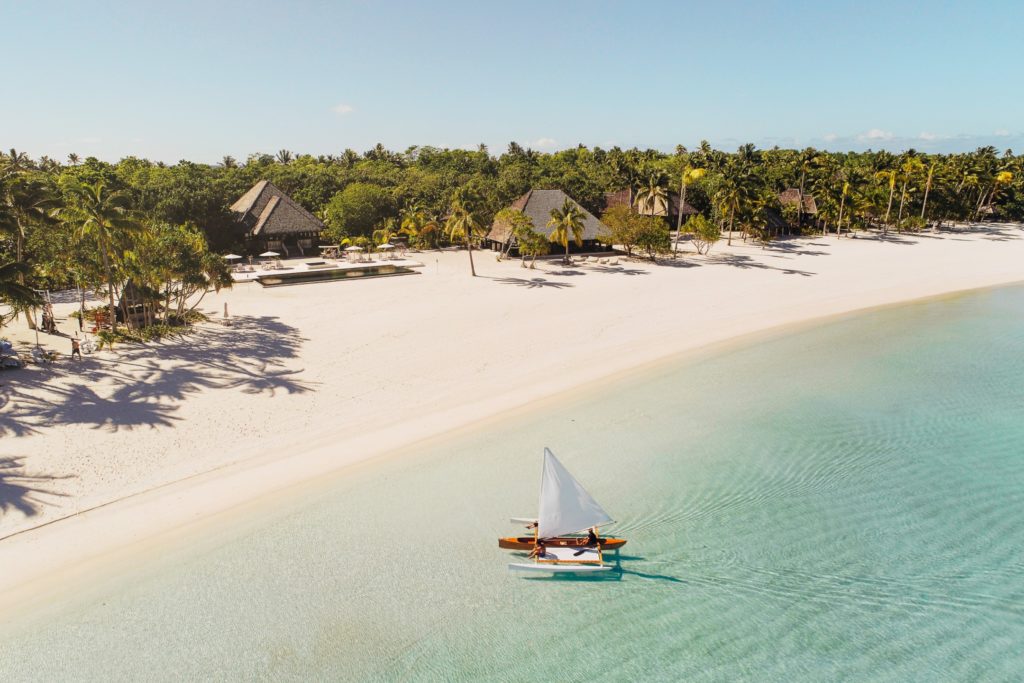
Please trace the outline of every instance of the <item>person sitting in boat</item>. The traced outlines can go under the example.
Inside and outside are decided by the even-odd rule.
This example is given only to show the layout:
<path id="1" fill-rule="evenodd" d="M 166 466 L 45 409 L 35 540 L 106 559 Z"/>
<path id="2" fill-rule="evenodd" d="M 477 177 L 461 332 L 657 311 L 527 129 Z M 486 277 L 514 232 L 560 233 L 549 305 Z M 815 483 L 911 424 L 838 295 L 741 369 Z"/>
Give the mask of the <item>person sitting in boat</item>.
<path id="1" fill-rule="evenodd" d="M 531 553 L 529 557 L 535 557 L 540 558 L 546 556 L 546 550 L 544 541 L 538 540 L 535 547 Z"/>
<path id="2" fill-rule="evenodd" d="M 597 546 L 599 541 L 598 537 L 594 528 L 593 527 L 588 530 L 588 534 L 586 543 L 586 547 Z"/>

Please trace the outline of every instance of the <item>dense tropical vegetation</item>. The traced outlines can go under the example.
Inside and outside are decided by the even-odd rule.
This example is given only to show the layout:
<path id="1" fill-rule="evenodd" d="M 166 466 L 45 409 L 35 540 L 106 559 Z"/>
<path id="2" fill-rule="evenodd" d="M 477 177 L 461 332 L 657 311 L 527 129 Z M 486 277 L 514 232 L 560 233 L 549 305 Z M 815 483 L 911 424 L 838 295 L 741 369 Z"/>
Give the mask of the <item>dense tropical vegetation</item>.
<path id="1" fill-rule="evenodd" d="M 113 317 L 114 302 L 130 280 L 151 305 L 147 316 L 161 323 L 188 313 L 188 297 L 229 282 L 223 264 L 211 254 L 243 248 L 229 206 L 255 182 L 267 178 L 327 223 L 331 239 L 367 244 L 374 235 L 403 235 L 417 246 L 434 247 L 446 241 L 471 248 L 484 235 L 498 212 L 529 189 L 560 188 L 609 225 L 608 241 L 654 257 L 671 251 L 670 224 L 652 213 L 677 192 L 700 214 L 698 245 L 703 252 L 722 235 L 728 239 L 772 239 L 784 234 L 815 232 L 843 235 L 855 230 L 905 231 L 943 223 L 991 218 L 1024 220 L 1024 157 L 987 147 L 968 153 L 947 155 L 880 151 L 836 153 L 819 150 L 758 149 L 748 144 L 729 154 L 703 143 L 691 151 L 679 146 L 674 152 L 577 147 L 546 155 L 513 143 L 498 157 L 483 147 L 473 150 L 414 147 L 398 153 L 379 145 L 361 154 L 348 149 L 338 155 L 314 157 L 282 150 L 275 155 L 256 154 L 241 162 L 227 156 L 217 166 L 184 161 L 171 165 L 130 157 L 113 164 L 71 154 L 64 163 L 47 157 L 34 159 L 14 150 L 0 155 L 0 265 L 6 278 L 2 297 L 17 308 L 33 305 L 24 295 L 32 290 L 78 286 L 103 293 Z M 565 216 L 552 216 L 558 244 L 544 244 L 520 226 L 529 256 L 565 248 L 576 239 L 577 217 Z M 640 217 L 618 207 L 605 212 L 605 194 L 628 187 Z M 817 214 L 808 216 L 802 203 L 781 204 L 778 193 L 790 188 L 815 198 Z"/>

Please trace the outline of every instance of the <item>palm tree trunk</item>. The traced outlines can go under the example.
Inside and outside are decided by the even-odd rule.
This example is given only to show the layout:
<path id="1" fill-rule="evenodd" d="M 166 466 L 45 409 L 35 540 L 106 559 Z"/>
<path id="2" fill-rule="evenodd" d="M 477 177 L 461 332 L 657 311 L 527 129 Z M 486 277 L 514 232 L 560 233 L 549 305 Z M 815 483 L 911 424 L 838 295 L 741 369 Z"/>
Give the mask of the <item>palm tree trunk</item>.
<path id="1" fill-rule="evenodd" d="M 799 191 L 800 193 L 797 206 L 798 216 L 798 229 L 801 229 L 801 235 L 802 233 L 802 226 L 803 204 L 804 187 L 806 171 L 802 169 Z"/>
<path id="2" fill-rule="evenodd" d="M 677 220 L 677 232 L 673 249 L 673 259 L 678 251 L 678 246 L 680 239 L 683 211 L 685 206 L 686 186 L 685 178 L 686 176 L 686 172 L 684 168 L 681 181 L 681 197 Z"/>
<path id="3" fill-rule="evenodd" d="M 886 212 L 885 217 L 883 222 L 887 227 L 891 211 L 891 206 L 893 201 L 895 184 L 892 182 L 890 182 L 890 193 Z M 883 227 L 883 234 L 885 231 L 885 227 Z"/>
<path id="4" fill-rule="evenodd" d="M 976 203 L 976 207 L 974 213 L 974 220 L 976 221 L 979 219 L 981 210 L 986 192 L 985 188 L 981 186 L 978 199 Z"/>
<path id="5" fill-rule="evenodd" d="M 734 218 L 735 212 L 735 208 L 732 208 L 730 212 L 729 231 L 727 242 L 727 245 L 731 246 L 731 241 L 733 230 Z"/>
<path id="6" fill-rule="evenodd" d="M 837 238 L 841 237 L 841 233 L 842 221 L 845 203 L 845 191 L 841 196 L 841 201 L 838 219 L 837 222 Z"/>
<path id="7" fill-rule="evenodd" d="M 466 233 L 466 244 L 468 251 L 471 268 L 471 273 L 474 278 L 476 276 L 474 263 L 473 260 L 472 247 L 469 235 L 469 232 L 467 228 Z"/>
<path id="8" fill-rule="evenodd" d="M 903 211 L 905 203 L 906 195 L 906 187 L 907 183 L 906 180 L 903 184 L 901 191 L 901 200 L 898 212 L 897 224 L 897 228 L 898 232 L 901 232 L 901 223 Z"/>
<path id="9" fill-rule="evenodd" d="M 108 294 L 109 306 L 108 311 L 110 322 L 112 332 L 116 332 L 116 308 L 114 298 L 114 281 L 113 270 L 111 266 L 109 256 L 105 248 L 103 251 L 103 263 L 108 282 Z"/>
<path id="10" fill-rule="evenodd" d="M 925 219 L 925 213 L 933 175 L 934 169 L 934 162 L 930 168 L 926 183 L 926 188 L 924 194 L 922 207 L 921 214 L 921 219 Z"/>
<path id="11" fill-rule="evenodd" d="M 16 262 L 21 263 L 23 259 L 24 243 L 24 231 L 20 219 L 16 219 Z M 24 284 L 24 275 L 19 273 L 18 278 L 19 283 Z"/>

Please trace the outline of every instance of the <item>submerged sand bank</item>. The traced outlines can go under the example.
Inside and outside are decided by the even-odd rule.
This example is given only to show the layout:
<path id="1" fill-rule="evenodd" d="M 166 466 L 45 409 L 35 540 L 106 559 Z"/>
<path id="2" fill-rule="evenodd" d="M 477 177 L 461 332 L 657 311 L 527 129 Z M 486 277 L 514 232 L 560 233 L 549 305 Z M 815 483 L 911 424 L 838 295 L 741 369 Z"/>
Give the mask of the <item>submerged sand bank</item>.
<path id="1" fill-rule="evenodd" d="M 0 583 L 10 601 L 42 586 L 47 573 L 85 567 L 94 558 L 349 464 L 659 359 L 760 330 L 889 303 L 1024 279 L 1024 235 L 1019 226 L 986 227 L 975 230 L 885 239 L 804 238 L 765 249 L 739 244 L 665 265 L 625 261 L 616 266 L 541 264 L 533 271 L 478 253 L 478 279 L 469 278 L 466 252 L 423 253 L 423 275 L 265 290 L 249 284 L 203 302 L 212 314 L 228 302 L 235 325 L 212 324 L 187 339 L 92 355 L 82 362 L 0 375 L 0 426 L 9 467 L 1 476 L 0 561 L 5 568 Z M 71 347 L 67 339 L 43 338 L 63 352 Z"/>

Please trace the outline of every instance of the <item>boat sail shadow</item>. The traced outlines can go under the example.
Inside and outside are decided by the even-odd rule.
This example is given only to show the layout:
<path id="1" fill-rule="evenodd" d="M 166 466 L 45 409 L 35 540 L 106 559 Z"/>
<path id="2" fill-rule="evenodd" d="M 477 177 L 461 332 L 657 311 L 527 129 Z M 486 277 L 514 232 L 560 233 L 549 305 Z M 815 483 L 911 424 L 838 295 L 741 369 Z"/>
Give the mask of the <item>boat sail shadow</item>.
<path id="1" fill-rule="evenodd" d="M 625 578 L 630 577 L 646 580 L 661 581 L 689 585 L 690 582 L 675 576 L 641 571 L 624 567 L 621 561 L 643 561 L 643 557 L 632 555 L 620 556 L 617 550 L 610 571 L 592 574 L 556 574 L 549 576 L 528 576 L 524 580 L 534 581 L 538 580 L 547 581 L 588 582 L 599 581 L 621 581 Z"/>

